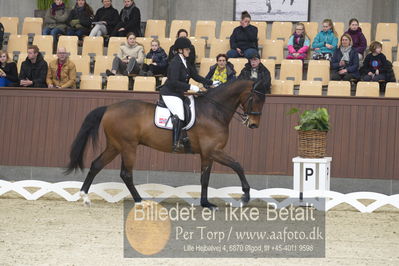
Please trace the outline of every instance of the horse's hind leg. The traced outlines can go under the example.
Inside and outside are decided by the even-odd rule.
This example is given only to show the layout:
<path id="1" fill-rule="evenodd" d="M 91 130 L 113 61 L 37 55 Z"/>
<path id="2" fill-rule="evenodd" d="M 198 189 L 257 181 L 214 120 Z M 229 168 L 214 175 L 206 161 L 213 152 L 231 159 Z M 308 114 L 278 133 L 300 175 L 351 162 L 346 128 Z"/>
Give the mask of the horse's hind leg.
<path id="1" fill-rule="evenodd" d="M 218 150 L 219 151 L 213 151 L 211 154 L 211 158 L 215 160 L 217 162 L 221 164 L 229 167 L 235 171 L 238 175 L 239 176 L 244 194 L 241 199 L 244 204 L 248 203 L 250 199 L 250 187 L 245 176 L 244 171 L 240 164 L 233 159 L 222 151 Z"/>
<path id="2" fill-rule="evenodd" d="M 136 153 L 136 146 L 134 146 L 127 149 L 122 152 L 122 160 L 121 171 L 120 175 L 130 192 L 135 202 L 137 203 L 142 201 L 142 199 L 135 187 L 133 181 L 133 170 Z"/>
<path id="3" fill-rule="evenodd" d="M 214 161 L 208 158 L 201 158 L 201 206 L 204 207 L 209 208 L 213 208 L 218 207 L 208 201 L 208 189 L 210 174 L 212 168 L 213 162 Z"/>
<path id="4" fill-rule="evenodd" d="M 90 200 L 87 194 L 88 194 L 89 189 L 96 175 L 109 163 L 115 158 L 118 153 L 118 151 L 113 148 L 114 147 L 108 146 L 107 147 L 102 154 L 95 159 L 92 163 L 88 174 L 82 186 L 81 191 L 80 193 L 82 197 L 85 204 L 90 204 Z"/>

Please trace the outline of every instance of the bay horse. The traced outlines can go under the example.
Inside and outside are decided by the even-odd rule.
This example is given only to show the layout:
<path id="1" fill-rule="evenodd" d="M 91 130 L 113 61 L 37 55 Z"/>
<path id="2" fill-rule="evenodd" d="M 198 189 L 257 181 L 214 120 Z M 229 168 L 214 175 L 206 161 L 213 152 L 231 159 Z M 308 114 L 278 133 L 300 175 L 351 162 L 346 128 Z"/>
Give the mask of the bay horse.
<path id="1" fill-rule="evenodd" d="M 172 153 L 172 131 L 158 128 L 154 124 L 155 104 L 136 100 L 127 100 L 122 102 L 96 108 L 87 115 L 71 147 L 70 156 L 70 161 L 65 172 L 67 174 L 79 168 L 83 170 L 84 153 L 89 139 L 91 138 L 94 146 L 98 137 L 98 132 L 101 122 L 106 138 L 106 148 L 92 163 L 89 171 L 80 192 L 85 203 L 89 205 L 88 191 L 96 175 L 120 153 L 122 161 L 120 176 L 129 190 L 135 202 L 141 202 L 141 198 L 133 183 L 133 169 L 138 145 L 144 145 L 160 151 Z M 211 208 L 217 207 L 208 201 L 207 193 L 211 169 L 214 161 L 233 169 L 239 176 L 244 194 L 241 199 L 244 204 L 248 203 L 250 199 L 250 188 L 241 165 L 223 151 L 223 149 L 227 143 L 229 134 L 229 124 L 240 105 L 244 112 L 240 114 L 248 128 L 258 128 L 261 113 L 265 99 L 265 94 L 270 84 L 262 80 L 256 82 L 249 80 L 234 80 L 214 88 L 209 88 L 206 94 L 197 97 L 195 101 L 196 120 L 194 125 L 187 133 L 191 143 L 192 152 L 200 154 L 201 162 L 201 206 Z"/>

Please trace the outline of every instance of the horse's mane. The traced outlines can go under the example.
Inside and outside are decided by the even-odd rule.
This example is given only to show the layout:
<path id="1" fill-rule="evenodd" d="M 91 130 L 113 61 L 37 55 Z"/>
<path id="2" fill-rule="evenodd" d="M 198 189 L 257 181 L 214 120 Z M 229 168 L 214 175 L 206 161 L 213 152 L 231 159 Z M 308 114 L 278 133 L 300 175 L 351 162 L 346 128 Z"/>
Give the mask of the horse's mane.
<path id="1" fill-rule="evenodd" d="M 226 89 L 235 83 L 242 82 L 246 82 L 249 80 L 236 79 L 235 80 L 231 80 L 218 86 L 214 88 L 209 88 L 206 95 L 210 97 L 216 96 L 220 94 L 221 92 L 226 91 Z"/>

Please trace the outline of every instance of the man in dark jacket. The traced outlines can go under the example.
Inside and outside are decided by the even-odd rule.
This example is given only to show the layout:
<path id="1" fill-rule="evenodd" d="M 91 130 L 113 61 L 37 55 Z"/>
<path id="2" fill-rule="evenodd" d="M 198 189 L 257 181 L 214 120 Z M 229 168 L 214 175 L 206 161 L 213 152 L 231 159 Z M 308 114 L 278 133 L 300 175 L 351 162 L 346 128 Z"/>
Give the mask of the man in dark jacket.
<path id="1" fill-rule="evenodd" d="M 20 81 L 20 86 L 25 87 L 47 88 L 46 79 L 47 72 L 48 68 L 47 62 L 43 58 L 42 54 L 39 52 L 39 48 L 35 45 L 33 45 L 28 47 L 27 53 L 28 55 L 26 59 L 22 64 L 20 73 L 19 77 Z"/>
<path id="2" fill-rule="evenodd" d="M 257 81 L 260 80 L 264 80 L 266 89 L 268 90 L 264 93 L 268 94 L 270 93 L 271 83 L 271 76 L 269 70 L 261 63 L 259 54 L 257 53 L 253 55 L 253 56 L 245 66 L 238 77 L 238 79 L 245 79 Z"/>
<path id="3" fill-rule="evenodd" d="M 174 46 L 178 52 L 172 60 L 168 68 L 167 80 L 161 89 L 160 92 L 162 99 L 172 114 L 173 132 L 173 151 L 178 151 L 183 148 L 180 137 L 180 133 L 185 119 L 183 105 L 184 92 L 191 90 L 197 92 L 201 89 L 198 86 L 189 84 L 190 78 L 205 85 L 212 85 L 212 81 L 199 76 L 194 66 L 187 62 L 190 53 L 191 41 L 187 38 L 181 37 L 176 40 Z"/>
<path id="4" fill-rule="evenodd" d="M 115 36 L 124 37 L 130 32 L 134 33 L 136 37 L 140 37 L 142 36 L 141 31 L 141 16 L 139 8 L 137 8 L 133 0 L 125 0 L 125 5 L 123 9 L 121 10 L 120 15 L 120 21 L 115 27 L 112 33 L 111 32 L 111 36 Z"/>

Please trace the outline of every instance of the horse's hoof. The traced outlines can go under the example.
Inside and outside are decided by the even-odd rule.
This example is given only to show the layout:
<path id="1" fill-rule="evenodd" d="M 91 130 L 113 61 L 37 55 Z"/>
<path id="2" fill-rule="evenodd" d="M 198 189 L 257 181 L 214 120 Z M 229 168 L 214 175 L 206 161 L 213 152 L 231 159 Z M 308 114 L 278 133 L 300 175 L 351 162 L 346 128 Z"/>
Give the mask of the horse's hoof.
<path id="1" fill-rule="evenodd" d="M 201 205 L 203 208 L 207 208 L 212 210 L 213 209 L 218 210 L 218 207 L 215 205 L 209 202 L 203 202 L 205 203 L 201 203 Z"/>
<path id="2" fill-rule="evenodd" d="M 83 205 L 87 207 L 91 207 L 91 201 L 88 195 L 88 193 L 87 195 L 84 191 L 80 191 L 80 196 L 83 200 Z"/>
<path id="3" fill-rule="evenodd" d="M 139 202 L 134 203 L 136 204 L 134 205 L 138 208 L 136 209 L 147 209 L 154 203 L 151 201 L 147 200 L 143 200 Z"/>
<path id="4" fill-rule="evenodd" d="M 249 193 L 244 193 L 241 198 L 242 205 L 245 206 L 249 203 L 250 199 L 250 197 Z"/>

